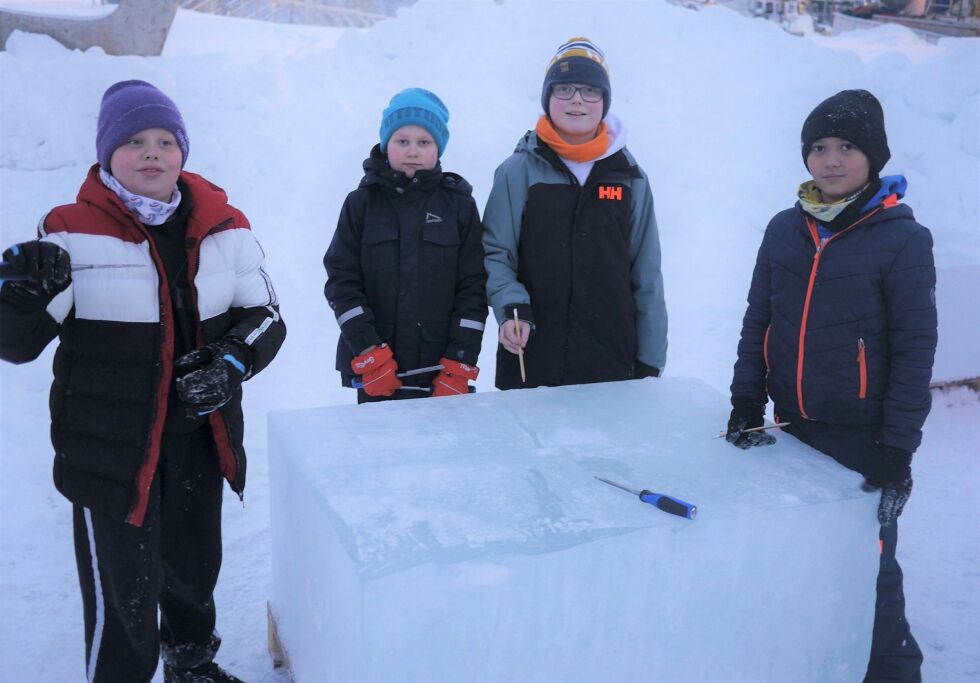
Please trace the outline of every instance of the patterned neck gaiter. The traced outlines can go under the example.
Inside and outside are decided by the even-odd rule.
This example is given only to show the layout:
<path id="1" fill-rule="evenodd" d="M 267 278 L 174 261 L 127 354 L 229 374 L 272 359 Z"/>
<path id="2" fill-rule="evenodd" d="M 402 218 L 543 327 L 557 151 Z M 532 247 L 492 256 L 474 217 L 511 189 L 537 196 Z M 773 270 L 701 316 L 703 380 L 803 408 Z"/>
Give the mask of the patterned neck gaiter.
<path id="1" fill-rule="evenodd" d="M 116 178 L 100 167 L 99 175 L 104 185 L 115 193 L 129 210 L 144 224 L 154 226 L 163 224 L 171 217 L 179 206 L 181 201 L 181 193 L 175 185 L 170 202 L 164 202 L 132 193 L 125 189 Z"/>

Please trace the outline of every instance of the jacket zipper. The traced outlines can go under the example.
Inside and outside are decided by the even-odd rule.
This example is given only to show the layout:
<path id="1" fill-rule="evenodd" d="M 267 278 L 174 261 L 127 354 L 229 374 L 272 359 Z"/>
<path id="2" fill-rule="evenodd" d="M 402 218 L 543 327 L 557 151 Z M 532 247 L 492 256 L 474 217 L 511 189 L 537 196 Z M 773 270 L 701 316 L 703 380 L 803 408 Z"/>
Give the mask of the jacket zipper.
<path id="1" fill-rule="evenodd" d="M 165 269 L 154 242 L 146 228 L 133 217 L 134 224 L 147 241 L 151 258 L 160 281 L 158 292 L 162 332 L 160 363 L 161 367 L 158 376 L 155 411 L 150 427 L 147 449 L 148 457 L 137 472 L 137 498 L 126 519 L 128 523 L 138 527 L 143 525 L 148 505 L 149 493 L 158 463 L 163 439 L 163 429 L 169 397 L 170 384 L 172 379 L 172 358 L 170 363 L 171 371 L 167 370 L 166 358 L 169 344 L 171 356 L 173 351 L 173 319 L 169 323 L 171 332 L 168 338 L 168 325 L 166 321 L 170 316 L 170 292 Z"/>
<path id="2" fill-rule="evenodd" d="M 867 370 L 865 344 L 863 338 L 859 338 L 857 343 L 858 349 L 857 361 L 859 369 L 859 392 L 858 397 L 862 400 L 866 398 L 867 388 Z"/>
<path id="3" fill-rule="evenodd" d="M 769 343 L 769 338 L 771 330 L 771 324 L 766 329 L 764 336 L 763 345 L 763 354 L 765 367 L 768 375 L 770 368 L 768 349 Z"/>
<path id="4" fill-rule="evenodd" d="M 883 203 L 848 227 L 833 235 L 821 244 L 816 222 L 811 216 L 807 215 L 805 220 L 816 249 L 813 259 L 805 297 L 798 342 L 798 354 L 796 384 L 796 391 L 800 415 L 806 419 L 811 419 L 805 409 L 803 397 L 803 376 L 805 353 L 805 341 L 810 304 L 822 254 L 826 248 L 831 242 L 871 217 L 883 209 L 895 205 L 898 201 L 890 201 L 894 195 L 887 197 Z"/>

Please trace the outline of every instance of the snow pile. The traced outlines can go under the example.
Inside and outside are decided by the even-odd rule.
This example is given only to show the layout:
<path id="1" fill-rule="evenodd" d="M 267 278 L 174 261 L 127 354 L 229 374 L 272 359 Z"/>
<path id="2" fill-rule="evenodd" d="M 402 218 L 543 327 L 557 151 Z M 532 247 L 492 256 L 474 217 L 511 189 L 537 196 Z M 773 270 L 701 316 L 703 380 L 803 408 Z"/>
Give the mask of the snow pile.
<path id="1" fill-rule="evenodd" d="M 290 332 L 277 363 L 248 383 L 245 400 L 250 470 L 245 509 L 230 495 L 226 512 L 226 562 L 217 598 L 225 642 L 220 659 L 249 680 L 276 680 L 264 651 L 265 601 L 271 594 L 265 416 L 272 409 L 352 403 L 332 367 L 338 329 L 322 297 L 322 259 L 343 200 L 360 178 L 360 163 L 377 137 L 380 114 L 393 93 L 411 84 L 432 88 L 448 103 L 452 135 L 443 164 L 468 178 L 482 207 L 496 167 L 538 116 L 542 73 L 555 48 L 569 36 L 586 34 L 604 48 L 612 72 L 613 110 L 630 126 L 630 147 L 651 177 L 661 229 L 667 302 L 671 321 L 668 375 L 697 377 L 724 393 L 728 383 L 753 260 L 765 224 L 775 212 L 790 205 L 805 171 L 798 149 L 801 122 L 818 101 L 842 88 L 865 87 L 882 99 L 893 157 L 884 171 L 909 177 L 908 202 L 935 235 L 937 263 L 944 269 L 980 267 L 980 71 L 980 39 L 948 39 L 930 46 L 895 25 L 834 38 L 789 36 L 772 22 L 754 21 L 715 6 L 696 13 L 667 3 L 605 2 L 553 3 L 422 2 L 365 31 L 290 27 L 179 11 L 162 58 L 108 57 L 99 49 L 72 53 L 45 36 L 13 34 L 0 62 L 0 246 L 32 237 L 37 220 L 52 206 L 71 201 L 94 155 L 96 116 L 103 89 L 119 79 L 142 78 L 159 86 L 180 105 L 192 141 L 188 168 L 223 186 L 249 217 L 264 247 Z M 0 604 L 7 616 L 0 632 L 0 678 L 25 661 L 37 662 L 36 680 L 75 680 L 84 659 L 68 505 L 51 486 L 46 400 L 53 347 L 28 366 L 0 365 Z M 910 619 L 927 655 L 927 678 L 953 682 L 968 680 L 980 667 L 973 642 L 980 640 L 980 591 L 967 578 L 980 559 L 975 520 L 980 475 L 975 453 L 980 415 L 973 394 L 938 401 L 916 461 L 916 489 L 903 520 L 909 529 L 898 548 L 906 569 Z M 965 333 L 941 333 L 941 354 L 957 358 L 952 376 L 980 375 L 974 287 L 950 284 L 946 304 L 940 272 L 941 316 L 962 321 Z M 487 335 L 478 388 L 488 391 L 494 374 L 493 333 Z"/>

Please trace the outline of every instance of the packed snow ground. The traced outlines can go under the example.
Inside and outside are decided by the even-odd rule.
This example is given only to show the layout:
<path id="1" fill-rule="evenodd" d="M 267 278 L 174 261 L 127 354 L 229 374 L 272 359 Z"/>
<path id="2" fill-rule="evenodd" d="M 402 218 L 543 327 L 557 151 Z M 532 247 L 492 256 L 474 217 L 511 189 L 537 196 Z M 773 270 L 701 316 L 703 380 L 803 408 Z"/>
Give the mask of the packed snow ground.
<path id="1" fill-rule="evenodd" d="M 671 323 L 668 374 L 699 377 L 722 392 L 726 390 L 755 251 L 768 218 L 791 203 L 805 172 L 798 149 L 799 127 L 816 102 L 843 88 L 868 87 L 883 101 L 893 157 L 884 171 L 909 177 L 909 202 L 921 222 L 933 230 L 939 268 L 980 267 L 980 39 L 952 39 L 928 45 L 897 25 L 837 38 L 794 38 L 768 22 L 750 20 L 718 7 L 696 12 L 661 3 L 552 3 L 423 2 L 366 31 L 289 27 L 179 11 L 162 58 L 108 57 L 97 49 L 72 53 L 45 37 L 15 34 L 0 57 L 0 244 L 31 238 L 38 219 L 52 206 L 71 201 L 94 155 L 95 124 L 101 93 L 114 81 L 137 77 L 155 83 L 176 100 L 187 122 L 192 147 L 187 168 L 213 179 L 248 214 L 264 246 L 290 334 L 276 363 L 246 386 L 250 467 L 245 506 L 227 495 L 225 523 L 226 560 L 217 596 L 224 645 L 219 660 L 250 681 L 278 682 L 265 653 L 265 601 L 271 593 L 265 415 L 271 409 L 352 403 L 332 367 L 337 328 L 322 298 L 322 258 L 344 197 L 360 178 L 360 162 L 376 139 L 380 114 L 393 92 L 415 85 L 431 88 L 445 100 L 452 115 L 444 167 L 468 178 L 482 208 L 494 169 L 538 116 L 541 75 L 556 46 L 570 36 L 586 34 L 605 49 L 612 73 L 612 108 L 630 127 L 630 147 L 651 177 L 663 243 L 665 284 Z M 6 680 L 81 681 L 83 653 L 80 608 L 72 551 L 69 505 L 51 485 L 46 401 L 52 349 L 28 366 L 0 368 L 0 628 L 0 678 Z M 975 515 L 980 507 L 980 407 L 975 393 L 957 391 L 937 397 L 915 465 L 916 488 L 903 519 L 899 553 L 905 572 L 910 622 L 926 654 L 926 680 L 959 683 L 980 678 L 980 578 L 980 536 Z M 963 359 L 962 376 L 980 375 L 975 336 L 941 336 L 941 353 Z M 975 289 L 947 297 L 939 316 L 968 316 L 975 308 Z M 492 390 L 492 334 L 487 337 L 478 389 Z M 704 432 L 721 430 L 725 414 Z"/>

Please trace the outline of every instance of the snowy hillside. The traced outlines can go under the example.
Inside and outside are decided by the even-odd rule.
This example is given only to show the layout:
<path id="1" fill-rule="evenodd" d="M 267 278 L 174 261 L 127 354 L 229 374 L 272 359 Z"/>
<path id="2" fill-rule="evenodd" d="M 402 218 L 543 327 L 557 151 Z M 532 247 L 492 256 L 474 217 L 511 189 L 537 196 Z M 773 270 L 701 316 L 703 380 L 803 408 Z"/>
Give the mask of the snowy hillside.
<path id="1" fill-rule="evenodd" d="M 556 46 L 570 36 L 586 34 L 604 48 L 612 75 L 612 109 L 629 127 L 629 146 L 651 178 L 661 234 L 670 329 L 667 374 L 697 377 L 726 392 L 753 259 L 768 218 L 794 201 L 796 187 L 807 176 L 799 152 L 799 126 L 817 101 L 843 88 L 868 88 L 882 100 L 893 157 L 884 171 L 908 176 L 907 202 L 934 235 L 938 267 L 976 273 L 980 261 L 980 39 L 948 39 L 931 46 L 897 25 L 835 38 L 795 38 L 767 21 L 753 21 L 716 6 L 695 12 L 661 2 L 421 2 L 366 31 L 289 27 L 179 11 L 162 58 L 108 57 L 97 49 L 72 53 L 44 36 L 14 34 L 0 58 L 0 246 L 29 238 L 46 209 L 72 200 L 94 155 L 95 124 L 101 93 L 114 81 L 136 77 L 156 84 L 178 103 L 187 122 L 191 149 L 187 168 L 220 184 L 249 217 L 267 254 L 290 334 L 276 363 L 246 387 L 250 472 L 244 510 L 233 495 L 225 501 L 226 564 L 218 590 L 219 628 L 227 639 L 219 660 L 250 681 L 278 681 L 265 654 L 265 604 L 270 586 L 265 414 L 270 410 L 353 402 L 332 368 L 337 327 L 322 297 L 322 259 L 344 197 L 360 179 L 360 163 L 377 137 L 380 114 L 393 93 L 413 84 L 435 90 L 449 106 L 451 138 L 442 164 L 470 180 L 482 208 L 496 167 L 538 116 L 542 73 Z M 0 640 L 0 680 L 80 680 L 83 657 L 80 606 L 71 545 L 70 507 L 51 485 L 46 401 L 52 349 L 28 366 L 0 365 Z M 926 679 L 958 683 L 980 678 L 980 586 L 975 575 L 980 552 L 976 513 L 980 506 L 980 407 L 974 393 L 938 395 L 915 466 L 917 488 L 907 509 L 898 553 L 905 569 L 910 622 L 926 654 Z M 975 335 L 941 336 L 941 352 L 957 358 L 960 376 L 980 375 Z M 976 292 L 962 287 L 945 296 L 939 316 L 974 316 Z M 480 391 L 492 390 L 492 333 L 481 357 Z M 716 433 L 728 416 L 704 428 Z"/>

